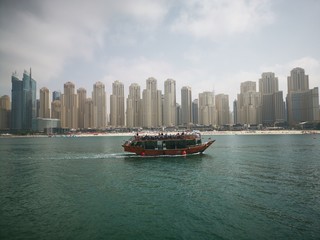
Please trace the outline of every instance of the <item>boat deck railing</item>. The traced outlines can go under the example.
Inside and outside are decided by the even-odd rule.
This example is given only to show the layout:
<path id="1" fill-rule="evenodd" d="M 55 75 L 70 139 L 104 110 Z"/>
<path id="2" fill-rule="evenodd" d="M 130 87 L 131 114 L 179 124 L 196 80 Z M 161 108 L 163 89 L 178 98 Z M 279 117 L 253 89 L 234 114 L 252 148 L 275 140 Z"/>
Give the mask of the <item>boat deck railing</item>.
<path id="1" fill-rule="evenodd" d="M 157 135 L 143 135 L 141 136 L 137 134 L 138 135 L 134 136 L 133 140 L 138 141 L 155 141 L 172 140 L 189 140 L 201 138 L 201 135 L 196 133 L 184 133 L 178 134 L 180 133 L 174 134 L 166 134 L 160 133 Z"/>

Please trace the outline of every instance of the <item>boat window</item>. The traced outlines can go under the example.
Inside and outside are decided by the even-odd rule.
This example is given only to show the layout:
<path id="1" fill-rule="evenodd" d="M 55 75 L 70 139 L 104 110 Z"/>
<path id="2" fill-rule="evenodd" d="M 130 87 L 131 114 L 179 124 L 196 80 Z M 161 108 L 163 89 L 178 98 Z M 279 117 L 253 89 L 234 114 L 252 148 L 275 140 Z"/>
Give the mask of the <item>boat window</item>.
<path id="1" fill-rule="evenodd" d="M 148 141 L 150 142 L 145 142 L 145 149 L 155 149 L 157 145 L 157 142 L 155 141 Z"/>
<path id="2" fill-rule="evenodd" d="M 175 149 L 176 148 L 175 141 L 165 141 L 166 148 L 169 149 Z"/>
<path id="3" fill-rule="evenodd" d="M 176 144 L 177 148 L 185 148 L 186 146 L 186 141 L 184 140 L 180 140 L 182 141 L 177 141 Z"/>
<path id="4" fill-rule="evenodd" d="M 186 142 L 187 146 L 191 146 L 196 145 L 196 140 L 194 139 L 190 139 L 192 140 L 186 140 Z"/>
<path id="5" fill-rule="evenodd" d="M 142 146 L 142 142 L 134 142 L 130 145 L 135 146 Z"/>

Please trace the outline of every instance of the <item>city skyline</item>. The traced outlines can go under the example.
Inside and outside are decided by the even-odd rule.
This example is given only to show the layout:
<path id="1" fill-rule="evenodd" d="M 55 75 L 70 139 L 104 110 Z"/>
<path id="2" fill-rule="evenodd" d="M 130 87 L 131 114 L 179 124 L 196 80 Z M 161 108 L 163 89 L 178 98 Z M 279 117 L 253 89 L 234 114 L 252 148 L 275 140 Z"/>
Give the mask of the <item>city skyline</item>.
<path id="1" fill-rule="evenodd" d="M 125 85 L 124 95 L 127 96 L 130 83 L 136 82 L 142 87 L 146 78 L 153 77 L 162 83 L 167 79 L 175 79 L 177 90 L 187 85 L 192 88 L 193 98 L 203 91 L 208 90 L 229 95 L 229 103 L 236 99 L 241 81 L 258 81 L 262 72 L 275 72 L 279 82 L 279 88 L 285 97 L 287 93 L 286 85 L 288 72 L 295 67 L 303 67 L 309 76 L 309 87 L 319 87 L 320 79 L 320 52 L 318 46 L 320 32 L 318 28 L 320 6 L 320 2 L 311 0 L 301 1 L 249 0 L 207 1 L 151 1 L 139 0 L 134 2 L 126 0 L 116 1 L 94 1 L 80 3 L 57 1 L 53 2 L 33 0 L 28 2 L 0 1 L 0 52 L 1 56 L 0 67 L 0 96 L 9 94 L 11 90 L 10 76 L 13 71 L 30 67 L 34 69 L 33 77 L 38 81 L 38 89 L 43 87 L 63 91 L 63 84 L 69 81 L 90 91 L 93 83 L 99 81 L 105 84 L 107 95 L 111 95 L 111 84 L 117 79 Z M 164 92 L 164 84 L 158 84 L 158 89 Z M 180 91 L 177 91 L 177 102 L 180 102 Z"/>
<path id="2" fill-rule="evenodd" d="M 182 126 L 186 127 L 198 124 L 205 126 L 226 126 L 230 124 L 272 126 L 279 124 L 290 124 L 287 126 L 294 126 L 308 122 L 315 123 L 320 121 L 319 96 L 319 87 L 309 88 L 309 77 L 303 68 L 298 67 L 291 70 L 287 80 L 288 93 L 284 102 L 283 92 L 279 90 L 278 79 L 273 72 L 263 72 L 259 81 L 259 92 L 255 81 L 245 81 L 240 84 L 240 91 L 233 103 L 233 110 L 229 106 L 229 94 L 216 94 L 212 91 L 199 92 L 198 99 L 192 100 L 192 89 L 187 86 L 181 87 L 181 99 L 182 105 L 176 102 L 176 81 L 168 78 L 164 83 L 165 89 L 163 94 L 158 88 L 157 79 L 151 77 L 146 80 L 146 87 L 142 92 L 142 98 L 139 84 L 132 83 L 129 88 L 129 94 L 126 100 L 128 106 L 125 106 L 124 85 L 118 80 L 113 82 L 113 88 L 110 97 L 110 113 L 107 112 L 107 99 L 105 85 L 101 82 L 96 82 L 93 86 L 92 98 L 88 97 L 86 89 L 79 87 L 77 91 L 74 83 L 70 82 L 64 83 L 64 93 L 52 91 L 51 113 L 50 117 L 50 90 L 44 86 L 39 90 L 41 99 L 36 99 L 37 83 L 32 77 L 32 72 L 25 71 L 21 81 L 16 74 L 12 74 L 12 92 L 11 115 L 6 102 L 11 99 L 5 95 L 1 97 L 1 114 L 0 119 L 6 123 L 0 125 L 9 127 L 8 119 L 12 119 L 10 129 L 15 130 L 26 129 L 39 129 L 46 124 L 58 125 L 61 121 L 61 129 L 103 129 L 107 126 L 120 127 L 139 127 L 150 128 Z M 197 111 L 190 103 L 196 103 Z M 52 119 L 54 115 L 60 120 Z M 193 115 L 197 112 L 197 118 Z"/>
<path id="3" fill-rule="evenodd" d="M 237 96 L 241 91 L 241 84 L 244 82 L 255 82 L 257 85 L 256 90 L 260 91 L 261 86 L 259 81 L 265 76 L 264 75 L 272 74 L 276 76 L 278 84 L 277 85 L 279 91 L 283 92 L 284 100 L 288 92 L 288 88 L 287 81 L 291 71 L 296 68 L 303 68 L 308 76 L 311 76 L 302 66 L 297 66 L 289 70 L 285 78 L 286 85 L 282 90 L 280 87 L 278 74 L 272 71 L 268 72 L 261 72 L 258 78 L 251 81 L 241 81 L 238 86 L 234 86 L 236 90 L 234 99 L 228 92 L 218 92 L 214 90 L 206 89 L 200 90 L 200 92 L 194 92 L 192 86 L 178 84 L 176 80 L 168 78 L 163 80 L 160 80 L 156 78 L 151 76 L 143 80 L 142 84 L 134 82 L 128 83 L 128 86 L 123 84 L 123 81 L 119 80 L 114 80 L 108 84 L 99 81 L 90 83 L 89 89 L 77 85 L 77 81 L 67 81 L 62 84 L 63 87 L 66 82 L 74 83 L 76 90 L 83 89 L 89 92 L 94 90 L 94 83 L 98 83 L 105 85 L 106 97 L 110 100 L 109 98 L 113 95 L 113 86 L 115 82 L 120 82 L 123 86 L 124 90 L 124 94 L 125 100 L 130 93 L 130 88 L 131 84 L 137 84 L 141 87 L 145 86 L 145 81 L 150 78 L 154 79 L 158 82 L 157 85 L 157 89 L 163 93 L 165 92 L 165 84 L 167 80 L 171 80 L 175 81 L 176 85 L 182 86 L 180 88 L 176 87 L 176 97 L 177 103 L 181 105 L 181 90 L 185 87 L 190 87 L 192 92 L 192 100 L 198 99 L 199 93 L 208 92 L 212 92 L 216 95 L 220 94 L 229 95 L 229 108 L 232 109 L 232 101 L 237 100 Z M 50 89 L 48 86 L 44 86 L 40 85 L 40 89 L 48 89 L 50 92 L 50 102 L 54 97 L 54 95 L 58 94 L 62 94 L 64 88 L 60 86 L 54 89 Z M 10 77 L 14 76 L 18 78 L 22 78 L 17 71 L 14 71 Z M 308 78 L 309 86 L 311 88 L 319 87 L 316 85 L 312 85 L 310 79 L 312 76 Z M 36 99 L 40 99 L 41 95 L 40 91 L 36 91 Z M 1 95 L 0 96 L 11 95 L 12 87 L 11 85 L 9 92 Z M 37 86 L 39 86 L 39 82 L 37 79 Z M 108 113 L 111 110 L 107 107 Z M 22 75 L 28 70 L 24 70 Z M 11 83 L 11 81 L 7 81 Z"/>

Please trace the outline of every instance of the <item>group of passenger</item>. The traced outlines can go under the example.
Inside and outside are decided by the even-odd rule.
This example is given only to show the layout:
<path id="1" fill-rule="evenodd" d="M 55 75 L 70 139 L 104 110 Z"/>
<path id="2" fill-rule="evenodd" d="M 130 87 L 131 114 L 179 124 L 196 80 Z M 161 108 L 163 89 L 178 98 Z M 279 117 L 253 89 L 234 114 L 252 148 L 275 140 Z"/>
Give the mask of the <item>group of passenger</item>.
<path id="1" fill-rule="evenodd" d="M 168 133 L 163 134 L 162 132 L 157 135 L 149 135 L 139 136 L 139 133 L 136 134 L 135 139 L 136 140 L 143 140 L 141 141 L 150 140 L 163 140 L 180 139 L 184 139 L 186 135 L 191 136 L 195 135 L 192 133 L 185 133 L 185 132 L 173 134 L 166 134 Z"/>

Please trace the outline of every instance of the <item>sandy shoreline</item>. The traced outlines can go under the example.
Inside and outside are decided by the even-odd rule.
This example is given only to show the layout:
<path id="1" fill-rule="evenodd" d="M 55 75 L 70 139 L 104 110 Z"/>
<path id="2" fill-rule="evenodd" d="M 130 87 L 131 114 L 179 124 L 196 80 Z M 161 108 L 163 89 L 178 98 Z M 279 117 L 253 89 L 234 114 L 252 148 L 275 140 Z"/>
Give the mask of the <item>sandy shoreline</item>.
<path id="1" fill-rule="evenodd" d="M 320 130 L 264 130 L 257 130 L 255 131 L 209 131 L 201 132 L 202 135 L 208 136 L 208 135 L 212 136 L 217 135 L 217 136 L 230 135 L 287 135 L 316 134 L 320 134 Z M 97 133 L 93 134 L 83 133 L 79 134 L 79 133 L 74 134 L 62 135 L 54 135 L 50 137 L 104 137 L 125 136 L 130 137 L 135 135 L 137 133 L 133 132 L 128 132 L 126 133 Z M 49 137 L 46 135 L 22 135 L 20 136 L 16 135 L 12 135 L 8 134 L 10 135 L 0 135 L 0 138 L 24 138 L 29 137 L 33 138 L 42 137 Z M 159 133 L 157 132 L 143 131 L 138 134 L 142 135 L 155 135 Z M 173 134 L 175 133 L 170 133 Z"/>

